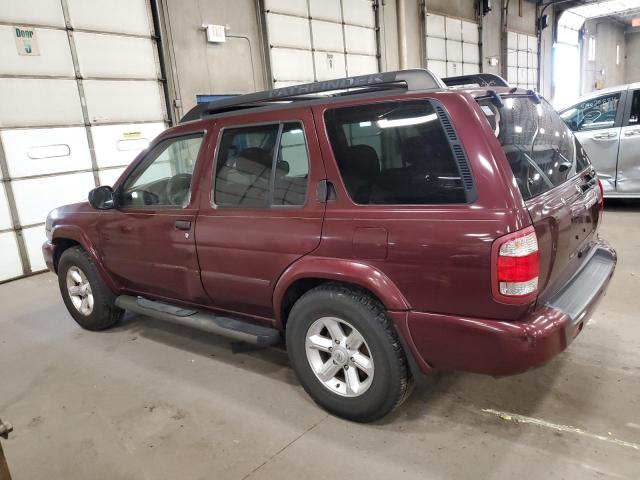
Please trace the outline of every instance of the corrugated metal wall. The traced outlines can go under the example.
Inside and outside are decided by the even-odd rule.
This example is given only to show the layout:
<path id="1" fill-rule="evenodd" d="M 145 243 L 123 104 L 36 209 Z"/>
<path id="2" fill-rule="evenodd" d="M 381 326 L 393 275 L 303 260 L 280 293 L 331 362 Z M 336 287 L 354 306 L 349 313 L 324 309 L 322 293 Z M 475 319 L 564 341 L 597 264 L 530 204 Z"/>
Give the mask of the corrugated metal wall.
<path id="1" fill-rule="evenodd" d="M 378 72 L 378 47 L 376 37 L 376 28 L 375 3 L 370 0 L 264 0 L 264 13 L 272 79 L 275 88 L 294 84 Z"/>
<path id="2" fill-rule="evenodd" d="M 145 0 L 0 0 L 0 149 L 0 281 L 45 269 L 40 248 L 45 238 L 44 223 L 47 214 L 52 208 L 86 198 L 88 191 L 99 184 L 111 184 L 136 155 L 165 127 L 166 114 L 149 5 Z M 33 30 L 38 48 L 37 55 L 21 55 L 15 38 L 15 27 Z"/>

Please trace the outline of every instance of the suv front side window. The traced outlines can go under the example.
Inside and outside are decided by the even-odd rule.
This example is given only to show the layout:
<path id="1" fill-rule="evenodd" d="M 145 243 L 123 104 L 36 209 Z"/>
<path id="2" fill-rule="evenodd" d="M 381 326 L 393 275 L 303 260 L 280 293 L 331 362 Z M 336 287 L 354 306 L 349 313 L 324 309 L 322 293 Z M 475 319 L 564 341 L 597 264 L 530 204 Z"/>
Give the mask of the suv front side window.
<path id="1" fill-rule="evenodd" d="M 573 131 L 587 131 L 613 127 L 615 123 L 621 95 L 620 91 L 581 102 L 559 113 L 561 117 Z"/>
<path id="2" fill-rule="evenodd" d="M 309 161 L 306 141 L 302 124 L 298 122 L 228 128 L 223 131 L 217 156 L 214 201 L 217 206 L 227 207 L 266 208 L 272 206 L 301 206 L 305 204 L 309 169 Z"/>
<path id="3" fill-rule="evenodd" d="M 190 198 L 192 174 L 196 163 L 203 137 L 203 133 L 166 139 L 153 148 L 139 166 L 125 181 L 120 190 L 120 206 L 133 208 L 156 207 L 172 207 L 185 208 L 189 202 Z"/>

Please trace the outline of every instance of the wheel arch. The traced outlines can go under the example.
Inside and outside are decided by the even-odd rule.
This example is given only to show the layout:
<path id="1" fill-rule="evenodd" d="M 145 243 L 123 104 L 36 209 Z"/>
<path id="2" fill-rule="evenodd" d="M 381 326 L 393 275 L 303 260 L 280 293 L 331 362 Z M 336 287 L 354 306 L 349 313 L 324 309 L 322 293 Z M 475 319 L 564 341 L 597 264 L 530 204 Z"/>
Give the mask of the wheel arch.
<path id="1" fill-rule="evenodd" d="M 341 283 L 365 290 L 380 302 L 388 311 L 405 311 L 410 309 L 410 305 L 395 284 L 382 272 L 369 264 L 352 259 L 316 258 L 303 258 L 289 267 L 278 280 L 274 289 L 273 298 L 274 313 L 276 321 L 276 327 L 284 330 L 288 315 L 295 302 L 307 291 L 322 283 L 333 281 Z"/>
<path id="2" fill-rule="evenodd" d="M 118 287 L 108 274 L 100 257 L 93 243 L 83 230 L 75 226 L 61 225 L 55 227 L 52 231 L 52 242 L 54 246 L 54 254 L 53 259 L 54 271 L 58 274 L 58 265 L 60 258 L 65 251 L 75 246 L 79 246 L 89 254 L 97 269 L 102 279 L 113 292 L 119 291 Z"/>

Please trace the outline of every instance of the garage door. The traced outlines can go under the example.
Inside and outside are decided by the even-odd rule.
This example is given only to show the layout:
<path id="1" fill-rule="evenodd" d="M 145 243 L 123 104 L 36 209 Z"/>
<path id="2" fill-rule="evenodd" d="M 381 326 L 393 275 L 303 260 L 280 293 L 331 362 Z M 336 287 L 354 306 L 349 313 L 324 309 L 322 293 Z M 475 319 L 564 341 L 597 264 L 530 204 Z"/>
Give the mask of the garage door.
<path id="1" fill-rule="evenodd" d="M 523 88 L 532 90 L 537 89 L 538 76 L 537 37 L 512 31 L 507 32 L 507 80 L 509 84 Z"/>
<path id="2" fill-rule="evenodd" d="M 441 77 L 480 73 L 480 44 L 479 25 L 474 22 L 427 12 L 425 20 L 426 48 L 426 65 L 433 73 Z"/>
<path id="3" fill-rule="evenodd" d="M 131 161 L 165 126 L 165 110 L 156 46 L 152 37 L 152 22 L 146 0 L 0 0 L 0 182 L 0 282 L 45 269 L 40 248 L 45 238 L 44 223 L 47 213 L 55 207 L 85 199 L 89 190 L 100 184 L 111 184 Z"/>
<path id="4" fill-rule="evenodd" d="M 376 33 L 375 1 L 367 0 L 264 0 L 264 16 L 273 85 L 279 87 L 296 84 L 370 73 L 379 72 Z"/>

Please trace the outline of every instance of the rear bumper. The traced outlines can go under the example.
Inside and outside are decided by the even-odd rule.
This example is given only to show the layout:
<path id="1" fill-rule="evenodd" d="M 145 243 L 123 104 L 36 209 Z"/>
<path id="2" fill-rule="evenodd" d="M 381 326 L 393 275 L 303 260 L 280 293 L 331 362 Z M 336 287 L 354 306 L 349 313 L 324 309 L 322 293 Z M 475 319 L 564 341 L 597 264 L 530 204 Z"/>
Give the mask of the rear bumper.
<path id="1" fill-rule="evenodd" d="M 43 243 L 42 247 L 42 251 L 44 259 L 48 269 L 52 272 L 55 272 L 54 261 L 55 245 L 48 240 Z"/>
<path id="2" fill-rule="evenodd" d="M 571 343 L 587 322 L 604 293 L 615 270 L 616 254 L 604 241 L 600 241 L 592 250 L 581 268 L 556 295 L 522 320 L 514 322 L 452 316 L 411 311 L 394 313 L 393 317 L 418 367 L 425 373 L 432 369 L 465 371 L 499 376 L 515 374 L 543 365 L 560 353 Z"/>

